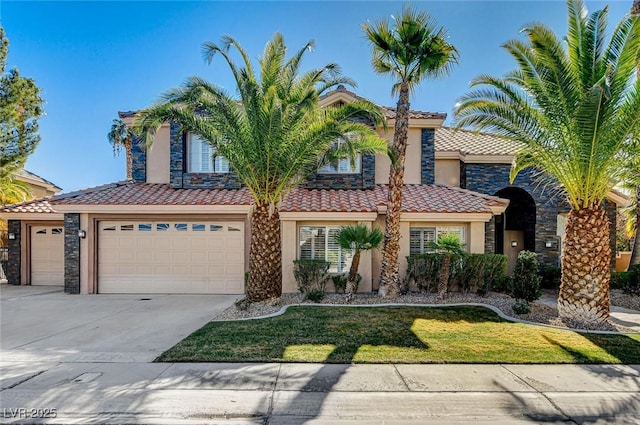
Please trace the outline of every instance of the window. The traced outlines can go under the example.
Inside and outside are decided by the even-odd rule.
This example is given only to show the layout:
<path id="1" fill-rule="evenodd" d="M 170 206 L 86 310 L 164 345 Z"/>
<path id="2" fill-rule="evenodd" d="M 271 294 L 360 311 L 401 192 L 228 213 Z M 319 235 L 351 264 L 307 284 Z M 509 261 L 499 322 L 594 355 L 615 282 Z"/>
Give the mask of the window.
<path id="1" fill-rule="evenodd" d="M 355 164 L 352 165 L 350 158 L 345 158 L 341 159 L 335 164 L 329 164 L 322 167 L 318 170 L 318 174 L 352 174 L 361 172 L 361 155 L 357 153 L 355 160 Z M 344 143 L 342 139 L 338 139 L 332 143 L 332 148 L 339 148 L 340 144 Z"/>
<path id="2" fill-rule="evenodd" d="M 224 157 L 216 155 L 216 148 L 196 135 L 190 134 L 188 140 L 188 172 L 201 173 L 227 173 L 230 171 L 228 162 Z"/>
<path id="3" fill-rule="evenodd" d="M 140 223 L 142 224 L 138 224 L 138 231 L 144 232 L 145 231 L 151 231 L 152 229 L 152 224 L 144 224 Z"/>
<path id="4" fill-rule="evenodd" d="M 63 229 L 61 228 L 53 228 L 51 232 L 53 234 L 61 234 L 63 233 Z"/>
<path id="5" fill-rule="evenodd" d="M 422 254 L 423 253 L 436 252 L 429 247 L 429 242 L 436 242 L 436 234 L 438 238 L 445 234 L 455 234 L 459 235 L 461 243 L 465 243 L 465 238 L 464 227 L 458 226 L 445 226 L 441 227 L 410 227 L 410 255 Z"/>
<path id="6" fill-rule="evenodd" d="M 192 231 L 205 231 L 205 224 L 192 224 Z"/>
<path id="7" fill-rule="evenodd" d="M 321 259 L 332 263 L 328 272 L 336 272 L 340 273 L 348 271 L 351 264 L 352 256 L 351 250 L 343 250 L 335 240 L 335 236 L 339 230 L 339 227 L 325 226 L 301 226 L 299 230 L 299 245 L 300 249 L 299 254 L 299 259 Z"/>

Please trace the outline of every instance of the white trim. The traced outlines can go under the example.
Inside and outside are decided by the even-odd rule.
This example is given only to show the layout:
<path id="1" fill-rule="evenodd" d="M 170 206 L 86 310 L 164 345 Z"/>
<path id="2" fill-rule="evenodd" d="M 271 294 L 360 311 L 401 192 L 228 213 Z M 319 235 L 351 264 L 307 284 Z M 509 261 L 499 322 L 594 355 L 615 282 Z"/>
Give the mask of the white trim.
<path id="1" fill-rule="evenodd" d="M 338 212 L 281 212 L 279 213 L 281 221 L 357 221 L 372 222 L 376 220 L 378 215 L 376 212 Z"/>
<path id="2" fill-rule="evenodd" d="M 251 209 L 251 205 L 85 205 L 70 204 L 66 205 L 55 205 L 57 212 L 76 213 L 110 213 L 127 214 L 132 213 L 155 214 L 165 214 L 169 213 L 176 214 L 204 214 L 225 213 L 248 214 Z"/>
<path id="3" fill-rule="evenodd" d="M 16 213 L 6 213 L 0 213 L 0 218 L 7 220 L 23 220 L 27 221 L 30 220 L 45 221 L 43 220 L 52 221 L 64 221 L 64 214 L 56 213 L 28 213 L 24 212 Z"/>

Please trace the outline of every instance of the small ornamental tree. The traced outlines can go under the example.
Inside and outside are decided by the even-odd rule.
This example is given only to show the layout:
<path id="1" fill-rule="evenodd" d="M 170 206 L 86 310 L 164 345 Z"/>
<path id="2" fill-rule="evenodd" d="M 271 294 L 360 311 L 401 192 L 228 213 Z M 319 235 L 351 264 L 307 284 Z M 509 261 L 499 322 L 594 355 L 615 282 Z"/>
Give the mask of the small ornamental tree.
<path id="1" fill-rule="evenodd" d="M 366 250 L 374 249 L 378 248 L 384 237 L 380 229 L 376 228 L 370 230 L 366 225 L 362 224 L 341 227 L 335 238 L 339 245 L 344 249 L 352 249 L 354 252 L 350 270 L 348 275 L 346 288 L 345 292 L 347 301 L 350 301 L 354 294 L 357 282 L 358 269 L 361 255 L 361 251 Z"/>
<path id="2" fill-rule="evenodd" d="M 460 241 L 459 235 L 453 234 L 444 234 L 438 238 L 437 242 L 430 242 L 429 244 L 430 248 L 443 252 L 443 258 L 439 276 L 438 291 L 437 299 L 444 299 L 448 289 L 448 283 L 450 271 L 451 254 L 459 254 L 463 253 L 463 248 L 464 244 Z"/>

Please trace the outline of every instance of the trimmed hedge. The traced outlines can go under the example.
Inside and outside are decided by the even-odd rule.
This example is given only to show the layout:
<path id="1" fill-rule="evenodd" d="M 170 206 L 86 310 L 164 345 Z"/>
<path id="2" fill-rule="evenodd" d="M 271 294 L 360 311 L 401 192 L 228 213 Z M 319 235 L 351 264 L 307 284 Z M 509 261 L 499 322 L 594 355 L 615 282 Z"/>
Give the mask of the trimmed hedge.
<path id="1" fill-rule="evenodd" d="M 507 266 L 507 256 L 498 254 L 451 254 L 451 260 L 448 286 L 450 291 L 456 290 L 465 293 L 473 291 L 481 295 L 485 295 L 492 290 L 494 285 L 502 280 L 505 274 Z M 439 272 L 444 254 L 438 253 L 427 253 L 407 257 L 408 264 L 407 271 L 407 284 L 414 283 L 420 291 L 431 292 L 437 288 L 439 279 Z"/>
<path id="2" fill-rule="evenodd" d="M 294 276 L 297 282 L 300 292 L 304 294 L 306 298 L 316 302 L 324 297 L 326 284 L 330 277 L 328 271 L 330 263 L 323 260 L 312 259 L 294 260 Z"/>
<path id="3" fill-rule="evenodd" d="M 611 289 L 620 289 L 626 294 L 631 295 L 640 296 L 640 264 L 632 266 L 627 272 L 613 272 L 611 275 Z"/>

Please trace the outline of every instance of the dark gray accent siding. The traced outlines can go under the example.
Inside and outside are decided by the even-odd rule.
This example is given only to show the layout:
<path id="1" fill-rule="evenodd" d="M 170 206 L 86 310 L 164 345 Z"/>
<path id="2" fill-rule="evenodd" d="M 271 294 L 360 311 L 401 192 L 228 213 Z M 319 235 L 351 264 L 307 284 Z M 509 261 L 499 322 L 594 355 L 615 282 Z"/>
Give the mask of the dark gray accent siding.
<path id="1" fill-rule="evenodd" d="M 435 184 L 435 129 L 431 128 L 427 129 L 422 129 L 421 142 L 421 184 Z"/>
<path id="2" fill-rule="evenodd" d="M 568 206 L 562 194 L 556 189 L 537 184 L 536 173 L 533 169 L 525 170 L 519 174 L 513 184 L 509 183 L 510 164 L 487 164 L 467 163 L 461 170 L 461 182 L 465 182 L 466 189 L 490 195 L 494 195 L 500 190 L 507 187 L 518 187 L 529 193 L 534 199 L 536 206 L 535 248 L 541 267 L 550 266 L 558 267 L 560 263 L 559 252 L 560 237 L 556 236 L 557 230 L 557 214 L 568 211 Z M 545 241 L 552 241 L 552 248 L 545 248 Z M 486 240 L 484 245 L 489 246 L 491 241 Z M 495 252 L 493 248 L 486 252 Z"/>
<path id="3" fill-rule="evenodd" d="M 146 182 L 146 165 L 147 153 L 146 148 L 143 144 L 142 139 L 134 136 L 132 143 L 132 180 L 136 182 Z"/>
<path id="4" fill-rule="evenodd" d="M 21 285 L 21 241 L 22 237 L 21 232 L 21 220 L 8 220 L 8 233 L 14 233 L 17 237 L 13 240 L 8 240 L 8 258 L 7 269 L 5 272 L 8 283 L 14 285 Z"/>
<path id="5" fill-rule="evenodd" d="M 80 294 L 80 246 L 81 240 L 78 236 L 78 231 L 80 228 L 80 214 L 74 213 L 68 213 L 64 215 L 64 256 L 65 260 L 64 269 L 64 289 L 65 293 L 76 294 Z"/>

